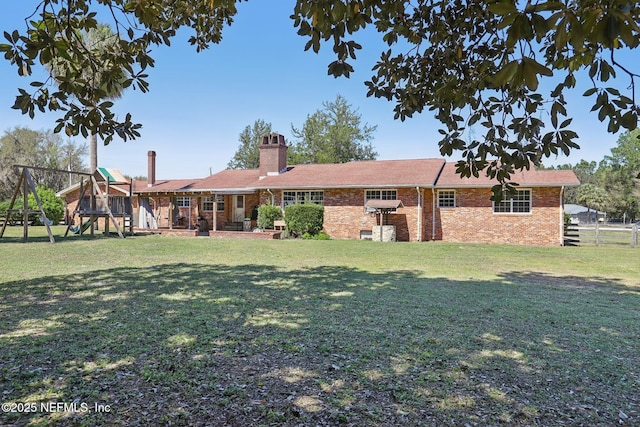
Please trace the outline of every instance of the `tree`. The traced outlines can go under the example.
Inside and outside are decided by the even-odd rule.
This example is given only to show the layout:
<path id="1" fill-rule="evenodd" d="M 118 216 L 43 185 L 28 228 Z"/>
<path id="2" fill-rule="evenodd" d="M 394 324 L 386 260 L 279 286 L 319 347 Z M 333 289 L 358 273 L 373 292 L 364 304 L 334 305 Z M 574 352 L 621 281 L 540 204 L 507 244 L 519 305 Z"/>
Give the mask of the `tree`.
<path id="1" fill-rule="evenodd" d="M 0 139 L 0 199 L 11 197 L 20 178 L 21 170 L 12 166 L 16 165 L 35 165 L 38 154 L 38 148 L 41 138 L 41 133 L 25 128 L 14 128 L 3 135 Z"/>
<path id="2" fill-rule="evenodd" d="M 271 133 L 272 126 L 271 123 L 266 123 L 264 120 L 260 119 L 254 122 L 253 126 L 247 125 L 244 130 L 240 133 L 239 138 L 240 144 L 233 158 L 228 162 L 227 169 L 255 169 L 259 168 L 260 157 L 259 148 L 263 135 Z"/>
<path id="3" fill-rule="evenodd" d="M 288 156 L 291 164 L 312 163 L 343 163 L 356 160 L 374 160 L 378 155 L 373 149 L 370 143 L 377 126 L 361 125 L 361 117 L 342 96 L 338 95 L 334 102 L 323 102 L 323 108 L 308 116 L 302 128 L 298 129 L 292 126 L 292 134 L 297 140 L 290 147 Z"/>
<path id="4" fill-rule="evenodd" d="M 78 100 L 87 110 L 87 118 L 95 124 L 99 124 L 98 104 L 101 99 L 116 99 L 120 97 L 124 88 L 126 73 L 123 67 L 115 64 L 108 59 L 100 61 L 106 52 L 119 52 L 119 37 L 112 32 L 109 26 L 99 23 L 95 28 L 81 31 L 70 32 L 69 41 L 70 45 L 77 45 L 79 49 L 85 49 L 95 60 L 91 61 L 89 67 L 83 68 L 77 79 L 84 82 L 86 92 L 82 94 L 86 97 Z M 74 65 L 68 56 L 62 55 L 53 59 L 48 65 L 53 78 L 62 85 L 68 83 L 68 69 Z M 97 170 L 97 133 L 88 130 L 90 161 L 89 168 L 91 174 Z M 67 134 L 76 134 L 72 131 L 67 123 Z M 58 121 L 60 130 L 64 124 L 62 121 Z"/>
<path id="5" fill-rule="evenodd" d="M 514 170 L 539 164 L 543 157 L 578 148 L 566 107 L 565 94 L 577 86 L 578 79 L 591 83 L 586 93 L 599 120 L 606 121 L 609 132 L 637 128 L 639 108 L 635 87 L 639 74 L 621 60 L 620 51 L 636 49 L 640 43 L 640 6 L 628 0 L 552 1 L 478 0 L 425 1 L 395 0 L 345 0 L 325 1 L 297 0 L 291 19 L 301 36 L 308 38 L 305 48 L 318 52 L 323 41 L 331 43 L 336 59 L 327 66 L 329 75 L 349 77 L 354 68 L 350 63 L 362 46 L 355 39 L 357 32 L 373 25 L 390 49 L 382 53 L 367 84 L 368 94 L 395 102 L 395 116 L 402 120 L 428 109 L 443 123 L 439 145 L 443 156 L 459 150 L 463 158 L 456 168 L 462 176 L 478 175 L 482 171 L 504 184 Z M 60 123 L 70 134 L 95 132 L 109 142 L 116 133 L 124 139 L 137 137 L 139 125 L 131 122 L 130 114 L 121 123 L 114 118 L 105 91 L 89 98 L 81 70 L 106 62 L 125 69 L 128 75 L 125 85 L 147 91 L 146 68 L 153 65 L 151 46 L 167 44 L 181 27 L 191 27 L 195 33 L 188 41 L 199 50 L 221 41 L 223 27 L 232 23 L 238 0 L 159 0 L 137 1 L 41 0 L 39 8 L 26 21 L 27 28 L 4 33 L 8 43 L 0 44 L 0 50 L 21 75 L 30 75 L 36 63 L 48 64 L 61 56 L 69 60 L 63 81 L 50 91 L 45 83 L 33 81 L 34 93 L 20 88 L 14 107 L 32 116 L 36 110 L 66 110 Z M 70 42 L 70 33 L 97 27 L 97 9 L 105 7 L 120 38 L 119 48 L 103 52 L 98 58 L 81 45 Z M 485 131 L 465 142 L 464 132 L 476 123 Z M 549 93 L 542 93 L 541 78 L 556 85 Z M 72 100 L 93 99 L 97 108 L 76 102 Z M 611 80 L 620 72 L 627 81 Z M 100 77 L 106 82 L 111 78 L 107 72 Z M 497 186 L 494 195 L 502 194 Z"/>
<path id="6" fill-rule="evenodd" d="M 577 198 L 578 202 L 585 205 L 588 209 L 588 218 L 590 218 L 590 210 L 593 209 L 597 211 L 603 209 L 606 204 L 607 200 L 607 193 L 601 188 L 593 184 L 584 184 L 579 187 L 577 194 Z"/>
<path id="7" fill-rule="evenodd" d="M 640 138 L 640 128 L 630 132 L 625 132 L 619 137 L 616 147 L 611 149 L 611 156 L 606 156 L 601 164 L 599 170 L 602 185 L 610 196 L 608 208 L 616 217 L 634 219 L 640 215 Z"/>
<path id="8" fill-rule="evenodd" d="M 59 134 L 55 134 L 51 131 L 34 131 L 27 128 L 15 128 L 8 131 L 0 138 L 0 200 L 11 197 L 19 180 L 21 171 L 12 165 L 37 166 L 65 170 L 86 171 L 83 160 L 87 152 L 86 144 L 77 144 L 71 140 L 64 142 Z M 33 169 L 32 175 L 35 182 L 57 191 L 69 184 L 69 177 L 62 173 L 52 173 Z"/>

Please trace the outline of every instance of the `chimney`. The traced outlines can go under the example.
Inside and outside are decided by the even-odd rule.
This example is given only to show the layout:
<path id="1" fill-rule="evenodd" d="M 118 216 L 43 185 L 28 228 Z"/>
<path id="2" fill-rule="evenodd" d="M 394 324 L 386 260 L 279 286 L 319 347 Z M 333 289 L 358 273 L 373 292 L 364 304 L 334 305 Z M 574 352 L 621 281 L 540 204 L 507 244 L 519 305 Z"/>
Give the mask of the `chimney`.
<path id="1" fill-rule="evenodd" d="M 156 152 L 154 151 L 148 151 L 148 168 L 147 185 L 148 187 L 152 187 L 155 183 L 156 179 L 156 173 L 155 175 L 156 166 L 155 162 L 156 158 Z"/>
<path id="2" fill-rule="evenodd" d="M 259 175 L 261 178 L 272 175 L 277 175 L 281 173 L 286 169 L 287 165 L 286 156 L 287 158 L 287 147 L 284 136 L 279 134 L 273 133 L 275 134 L 264 135 L 262 138 L 262 142 L 259 147 L 260 151 L 260 158 Z"/>

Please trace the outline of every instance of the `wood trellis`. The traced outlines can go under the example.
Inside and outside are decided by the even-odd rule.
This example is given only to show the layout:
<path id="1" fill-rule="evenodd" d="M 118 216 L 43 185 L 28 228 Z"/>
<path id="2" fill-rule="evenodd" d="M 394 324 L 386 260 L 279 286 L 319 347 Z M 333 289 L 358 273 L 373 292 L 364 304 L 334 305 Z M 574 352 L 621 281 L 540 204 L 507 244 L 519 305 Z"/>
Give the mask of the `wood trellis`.
<path id="1" fill-rule="evenodd" d="M 22 168 L 22 172 L 10 203 L 4 223 L 0 232 L 0 238 L 2 238 L 12 213 L 21 213 L 23 216 L 23 238 L 26 242 L 28 238 L 28 230 L 29 222 L 28 218 L 30 214 L 39 214 L 43 220 L 51 243 L 55 243 L 55 241 L 41 202 L 37 194 L 30 169 L 44 171 L 79 175 L 81 177 L 79 198 L 73 214 L 74 219 L 76 215 L 80 216 L 80 227 L 83 227 L 82 221 L 83 217 L 89 217 L 92 236 L 94 233 L 94 225 L 96 220 L 101 217 L 110 218 L 119 236 L 124 239 L 124 235 L 109 206 L 108 200 L 106 196 L 102 191 L 94 175 L 89 173 L 31 166 L 17 165 L 13 166 Z M 80 210 L 81 203 L 88 189 L 90 190 L 90 210 Z M 30 191 L 33 194 L 38 205 L 38 209 L 29 209 L 28 202 L 28 195 Z M 23 196 L 23 207 L 18 209 L 14 209 L 14 205 L 21 188 Z M 65 238 L 72 227 L 70 222 L 65 233 Z M 97 198 L 101 201 L 99 210 L 96 203 Z M 86 186 L 84 177 L 87 177 Z"/>

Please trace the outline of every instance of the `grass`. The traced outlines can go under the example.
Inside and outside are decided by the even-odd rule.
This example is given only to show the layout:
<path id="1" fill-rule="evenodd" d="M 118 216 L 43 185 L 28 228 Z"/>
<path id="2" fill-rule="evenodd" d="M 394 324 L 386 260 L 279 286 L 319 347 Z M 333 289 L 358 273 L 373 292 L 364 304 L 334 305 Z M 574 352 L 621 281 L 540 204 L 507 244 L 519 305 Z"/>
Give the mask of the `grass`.
<path id="1" fill-rule="evenodd" d="M 65 238 L 51 245 L 38 227 L 30 230 L 41 235 L 21 244 L 22 229 L 10 228 L 0 244 L 0 402 L 35 404 L 35 413 L 0 412 L 0 425 L 466 425 L 634 425 L 640 423 L 640 272 L 637 249 L 620 246 L 547 248 L 429 243 L 412 244 L 353 241 L 258 241 L 140 236 L 126 238 Z M 68 404 L 52 412 L 51 403 Z"/>

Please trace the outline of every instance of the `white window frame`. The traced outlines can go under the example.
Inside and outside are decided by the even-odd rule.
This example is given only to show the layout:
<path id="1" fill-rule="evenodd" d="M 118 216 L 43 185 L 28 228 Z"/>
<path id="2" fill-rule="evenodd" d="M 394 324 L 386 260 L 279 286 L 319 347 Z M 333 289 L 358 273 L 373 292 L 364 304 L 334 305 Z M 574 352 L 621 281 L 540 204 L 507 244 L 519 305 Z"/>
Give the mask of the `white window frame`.
<path id="1" fill-rule="evenodd" d="M 217 197 L 216 195 L 217 205 L 217 212 L 224 212 L 225 208 L 225 196 L 223 195 L 218 195 Z"/>
<path id="2" fill-rule="evenodd" d="M 492 201 L 493 214 L 511 214 L 528 215 L 532 213 L 532 190 L 528 188 L 523 188 L 521 189 L 516 189 L 516 193 L 515 196 L 510 196 L 505 192 L 502 200 L 499 205 Z M 519 210 L 524 207 L 527 210 Z M 517 210 L 513 210 L 515 206 Z M 528 195 L 523 197 L 526 193 Z"/>
<path id="3" fill-rule="evenodd" d="M 189 196 L 176 196 L 175 201 L 177 207 L 180 208 L 190 208 L 191 206 L 191 197 Z"/>
<path id="4" fill-rule="evenodd" d="M 437 190 L 438 198 L 438 208 L 445 208 L 443 209 L 452 208 L 456 207 L 456 190 Z"/>
<path id="5" fill-rule="evenodd" d="M 370 200 L 398 200 L 398 193 L 397 189 L 367 189 L 364 193 L 364 198 L 365 212 L 375 212 L 375 209 L 366 207 L 366 203 Z M 398 211 L 395 209 L 388 213 L 395 213 Z M 370 194 L 371 193 L 375 193 L 379 193 L 378 195 Z"/>
<path id="6" fill-rule="evenodd" d="M 205 212 L 213 212 L 215 204 L 214 201 L 214 196 L 204 196 L 202 204 L 204 213 Z M 215 200 L 217 201 L 217 212 L 223 212 L 224 210 L 224 196 L 218 195 Z M 210 209 L 206 208 L 206 204 L 210 204 L 211 208 Z"/>
<path id="7" fill-rule="evenodd" d="M 285 207 L 297 203 L 301 204 L 308 203 L 312 203 L 320 205 L 324 205 L 324 190 L 282 190 L 282 206 Z"/>
<path id="8" fill-rule="evenodd" d="M 203 212 L 213 212 L 214 206 L 214 197 L 212 196 L 204 196 L 202 200 L 202 208 Z"/>

